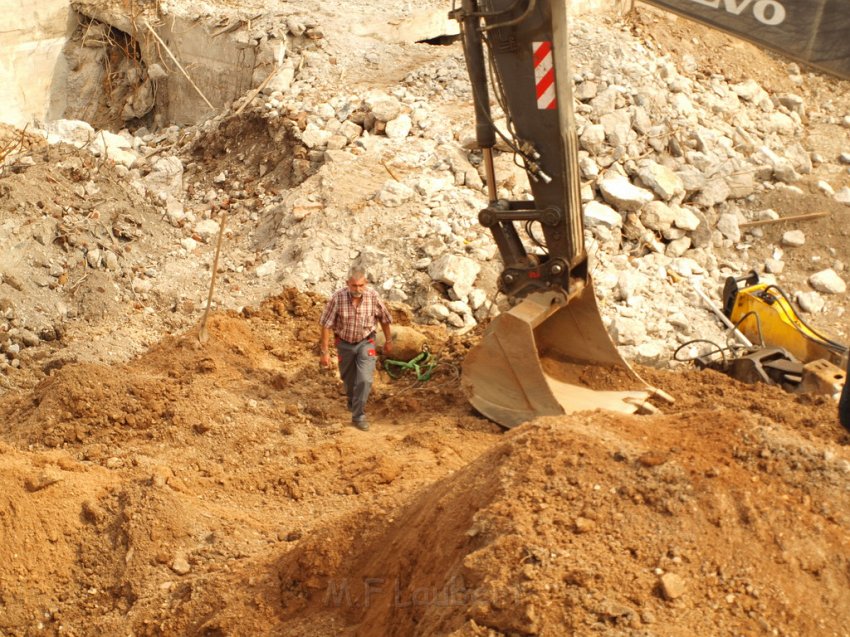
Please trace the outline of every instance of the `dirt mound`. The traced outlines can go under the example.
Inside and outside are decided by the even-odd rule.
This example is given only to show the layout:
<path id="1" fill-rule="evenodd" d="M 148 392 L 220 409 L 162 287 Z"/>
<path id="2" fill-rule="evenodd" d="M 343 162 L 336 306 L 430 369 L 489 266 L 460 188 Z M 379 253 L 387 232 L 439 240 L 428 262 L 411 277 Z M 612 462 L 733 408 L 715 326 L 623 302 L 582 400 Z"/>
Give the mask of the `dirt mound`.
<path id="1" fill-rule="evenodd" d="M 290 634 L 322 634 L 307 627 L 347 625 L 357 635 L 442 635 L 517 634 L 642 634 L 754 634 L 779 630 L 778 634 L 840 634 L 847 621 L 850 552 L 844 542 L 850 523 L 846 488 L 850 466 L 847 451 L 823 453 L 795 431 L 759 417 L 725 409 L 642 419 L 596 413 L 569 419 L 546 419 L 517 429 L 475 463 L 419 494 L 392 523 L 379 531 L 336 529 L 301 543 L 305 546 L 283 564 L 282 584 L 286 609 L 302 619 Z"/>
<path id="2" fill-rule="evenodd" d="M 137 359 L 117 366 L 67 363 L 30 391 L 0 398 L 2 499 L 0 551 L 19 556 L 0 566 L 3 611 L 0 628 L 16 636 L 42 626 L 54 632 L 155 635 L 180 634 L 382 635 L 587 634 L 683 634 L 681 626 L 707 634 L 752 633 L 776 628 L 782 635 L 840 632 L 848 605 L 847 501 L 850 455 L 831 400 L 792 396 L 764 386 L 747 387 L 714 373 L 639 371 L 679 400 L 662 416 L 639 418 L 592 413 L 531 423 L 506 434 L 472 413 L 459 390 L 456 365 L 479 334 L 450 338 L 435 327 L 427 336 L 442 365 L 428 383 L 379 375 L 369 407 L 373 428 L 367 435 L 348 426 L 338 378 L 319 370 L 314 347 L 323 298 L 290 290 L 242 313 L 212 314 L 209 343 L 200 345 L 194 332 L 166 337 Z"/>
<path id="3" fill-rule="evenodd" d="M 0 552 L 21 556 L 0 567 L 0 629 L 16 636 L 44 625 L 53 632 L 124 634 L 130 625 L 136 634 L 192 634 L 218 609 L 234 606 L 240 617 L 234 626 L 253 623 L 255 595 L 279 596 L 276 555 L 329 519 L 394 510 L 399 502 L 438 475 L 467 463 L 498 435 L 495 427 L 472 415 L 457 387 L 454 358 L 467 344 L 448 340 L 441 329 L 430 330 L 429 340 L 444 363 L 429 383 L 379 376 L 369 408 L 374 426 L 367 437 L 349 426 L 338 377 L 319 370 L 316 356 L 317 321 L 325 299 L 291 290 L 253 309 L 210 316 L 210 341 L 201 347 L 195 332 L 164 338 L 144 355 L 119 366 L 67 363 L 31 390 L 0 398 L 0 481 L 8 487 L 0 500 Z M 262 606 L 272 614 L 279 605 L 277 601 Z"/>

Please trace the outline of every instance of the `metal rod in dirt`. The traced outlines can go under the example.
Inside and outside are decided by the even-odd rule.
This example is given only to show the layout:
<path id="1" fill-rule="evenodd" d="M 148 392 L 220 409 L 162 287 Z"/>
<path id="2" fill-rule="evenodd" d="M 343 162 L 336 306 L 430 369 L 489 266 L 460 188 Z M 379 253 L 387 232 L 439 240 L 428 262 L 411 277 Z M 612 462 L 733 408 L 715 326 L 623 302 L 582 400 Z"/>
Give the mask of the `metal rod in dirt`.
<path id="1" fill-rule="evenodd" d="M 699 286 L 696 282 L 692 282 L 692 286 L 694 290 L 712 311 L 721 321 L 725 325 L 733 332 L 736 337 L 745 347 L 752 348 L 753 346 L 752 342 L 742 333 L 741 333 L 723 312 L 719 310 L 716 306 Z"/>
<path id="2" fill-rule="evenodd" d="M 206 333 L 206 324 L 212 301 L 217 275 L 217 271 L 220 253 L 223 240 L 224 229 L 227 215 L 225 210 L 222 210 L 221 216 L 219 233 L 214 258 L 210 285 L 206 307 L 202 318 L 199 333 L 199 340 L 204 341 Z"/>
<path id="3" fill-rule="evenodd" d="M 804 221 L 824 217 L 829 215 L 829 212 L 815 212 L 813 213 L 809 213 L 782 217 L 775 219 L 767 219 L 744 222 L 739 224 L 739 227 L 744 228 L 775 224 L 794 221 Z"/>

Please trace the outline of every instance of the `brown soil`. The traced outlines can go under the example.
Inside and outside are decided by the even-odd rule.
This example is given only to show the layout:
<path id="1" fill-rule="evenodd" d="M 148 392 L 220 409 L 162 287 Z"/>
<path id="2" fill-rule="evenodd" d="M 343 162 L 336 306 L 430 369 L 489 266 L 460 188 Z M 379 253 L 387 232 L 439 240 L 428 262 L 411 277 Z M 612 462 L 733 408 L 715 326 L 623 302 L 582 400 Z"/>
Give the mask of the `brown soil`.
<path id="1" fill-rule="evenodd" d="M 67 364 L 30 390 L 0 400 L 0 468 L 4 484 L 0 520 L 4 560 L 0 565 L 0 627 L 5 634 L 208 635 L 243 634 L 313 635 L 704 634 L 841 634 L 850 616 L 850 571 L 847 433 L 837 425 L 834 403 L 826 398 L 796 397 L 766 386 L 745 386 L 713 372 L 667 373 L 641 368 L 642 376 L 679 399 L 660 416 L 632 417 L 595 412 L 537 421 L 506 433 L 471 412 L 456 382 L 459 359 L 477 337 L 450 338 L 435 328 L 427 336 L 441 365 L 430 382 L 379 376 L 371 406 L 372 428 L 367 434 L 349 427 L 337 377 L 320 370 L 312 346 L 323 299 L 290 291 L 242 314 L 213 314 L 209 342 L 201 346 L 194 332 L 164 339 L 142 356 L 124 365 Z"/>

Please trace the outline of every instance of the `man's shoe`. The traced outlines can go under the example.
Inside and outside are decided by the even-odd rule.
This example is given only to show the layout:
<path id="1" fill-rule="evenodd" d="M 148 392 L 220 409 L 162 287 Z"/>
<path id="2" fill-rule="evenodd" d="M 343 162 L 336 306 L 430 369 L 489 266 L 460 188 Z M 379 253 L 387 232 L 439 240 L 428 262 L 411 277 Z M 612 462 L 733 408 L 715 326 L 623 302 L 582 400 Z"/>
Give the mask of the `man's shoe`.
<path id="1" fill-rule="evenodd" d="M 362 431 L 369 431 L 369 425 L 367 420 L 363 419 L 359 420 L 353 420 L 352 423 L 356 428 Z"/>

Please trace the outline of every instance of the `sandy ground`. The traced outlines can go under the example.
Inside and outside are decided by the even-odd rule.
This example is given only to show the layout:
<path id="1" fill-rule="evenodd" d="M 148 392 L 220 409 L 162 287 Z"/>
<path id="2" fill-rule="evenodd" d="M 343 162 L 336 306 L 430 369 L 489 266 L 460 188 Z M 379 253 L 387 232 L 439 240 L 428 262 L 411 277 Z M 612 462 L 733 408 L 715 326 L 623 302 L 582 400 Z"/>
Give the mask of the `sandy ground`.
<path id="1" fill-rule="evenodd" d="M 481 333 L 453 336 L 436 327 L 425 330 L 440 365 L 427 383 L 379 375 L 370 404 L 372 428 L 367 434 L 350 428 L 337 377 L 318 368 L 315 346 L 323 298 L 289 289 L 237 312 L 213 313 L 205 346 L 180 318 L 180 299 L 161 299 L 154 314 L 141 303 L 117 303 L 106 291 L 108 280 L 85 279 L 79 288 L 91 308 L 63 340 L 30 355 L 0 407 L 0 635 L 290 635 L 294 636 L 525 635 L 847 635 L 850 619 L 850 435 L 837 424 L 835 403 L 826 397 L 794 396 L 766 386 L 745 386 L 713 372 L 638 370 L 677 400 L 654 417 L 590 413 L 531 422 L 506 433 L 471 410 L 459 388 L 460 361 Z M 711 64 L 768 82 L 786 64 L 754 50 L 722 45 L 729 39 L 664 19 L 633 22 L 641 33 L 652 31 L 671 55 L 693 54 L 710 69 L 696 36 L 715 45 Z M 843 209 L 804 228 L 819 240 L 799 249 L 793 262 L 802 281 L 827 245 L 834 258 L 849 263 Z M 75 359 L 116 329 L 138 331 L 137 356 Z M 817 321 L 835 333 L 845 329 L 842 301 Z M 832 145 L 841 128 L 819 123 L 811 137 Z M 848 99 L 830 79 L 811 80 L 834 100 Z M 153 236 L 159 222 L 139 207 L 138 224 Z M 782 214 L 805 212 L 796 200 L 771 204 Z M 67 168 L 49 173 L 59 194 Z M 813 207 L 822 204 L 812 184 L 806 184 Z M 139 246 L 156 251 L 157 241 L 139 238 Z M 27 185 L 7 180 L 12 192 Z M 78 230 L 88 238 L 96 224 Z"/>
<path id="2" fill-rule="evenodd" d="M 452 338 L 433 330 L 429 337 L 440 364 L 430 382 L 379 377 L 371 407 L 372 429 L 366 434 L 349 426 L 337 377 L 319 370 L 312 348 L 290 346 L 311 341 L 323 300 L 290 291 L 240 315 L 214 315 L 206 346 L 192 333 L 164 340 L 124 366 L 67 365 L 28 392 L 2 400 L 3 543 L 7 558 L 0 566 L 4 632 L 35 635 L 40 624 L 52 634 L 190 634 L 371 635 L 496 634 L 734 634 L 841 635 L 848 620 L 848 440 L 829 399 L 789 395 L 767 386 L 745 386 L 713 373 L 640 371 L 679 400 L 661 416 L 629 417 L 596 412 L 538 421 L 505 433 L 472 412 L 457 387 L 459 357 L 477 337 Z"/>

